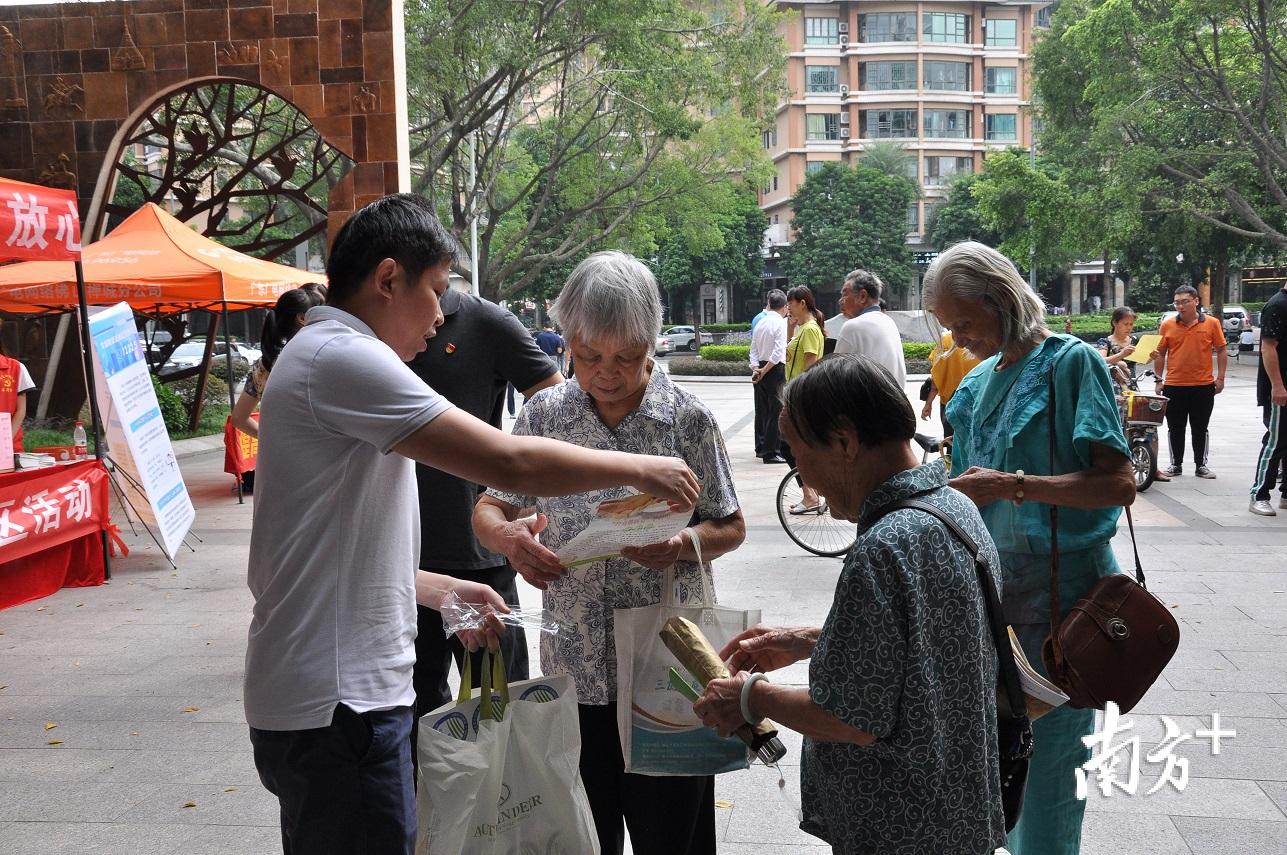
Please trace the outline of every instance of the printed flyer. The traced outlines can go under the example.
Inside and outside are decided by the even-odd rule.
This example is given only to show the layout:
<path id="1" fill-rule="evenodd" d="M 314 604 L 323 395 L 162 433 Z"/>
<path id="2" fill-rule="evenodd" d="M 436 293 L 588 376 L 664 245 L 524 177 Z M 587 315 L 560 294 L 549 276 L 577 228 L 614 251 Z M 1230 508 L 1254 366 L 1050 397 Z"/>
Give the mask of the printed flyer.
<path id="1" fill-rule="evenodd" d="M 569 568 L 620 555 L 624 546 L 646 546 L 667 540 L 684 529 L 690 518 L 690 512 L 674 512 L 665 500 L 645 494 L 633 493 L 624 497 L 605 501 L 598 506 L 588 527 L 557 551 L 558 559 Z"/>

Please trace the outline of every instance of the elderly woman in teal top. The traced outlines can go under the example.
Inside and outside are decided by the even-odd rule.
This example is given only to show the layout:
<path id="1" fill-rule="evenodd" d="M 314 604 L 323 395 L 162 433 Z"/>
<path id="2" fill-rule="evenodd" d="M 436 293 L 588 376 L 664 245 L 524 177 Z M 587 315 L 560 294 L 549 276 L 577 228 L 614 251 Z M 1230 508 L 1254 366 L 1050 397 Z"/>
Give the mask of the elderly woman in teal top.
<path id="1" fill-rule="evenodd" d="M 1059 505 L 1060 609 L 1064 613 L 1101 578 L 1120 571 L 1110 546 L 1122 507 L 1134 501 L 1134 482 L 1113 387 L 1104 361 L 1097 351 L 1072 336 L 1052 334 L 1045 326 L 1043 305 L 1007 258 L 985 245 L 968 241 L 949 248 L 930 267 L 924 280 L 923 306 L 952 331 L 956 342 L 984 361 L 965 377 L 949 405 L 947 415 L 955 430 L 950 484 L 975 501 L 1000 553 L 1003 571 L 1002 609 L 1033 665 L 1041 669 L 1041 644 L 1050 632 L 1051 504 Z M 1064 708 L 1042 717 L 1034 726 L 1035 747 L 1023 813 L 1006 844 L 1012 855 L 1074 855 L 1079 851 L 1084 804 L 1075 795 L 1075 770 L 1091 756 L 1080 739 L 1094 731 L 1094 711 Z M 1054 370 L 1057 422 L 1050 418 L 1050 375 Z M 1053 429 L 1056 442 L 1052 469 L 1049 437 Z"/>

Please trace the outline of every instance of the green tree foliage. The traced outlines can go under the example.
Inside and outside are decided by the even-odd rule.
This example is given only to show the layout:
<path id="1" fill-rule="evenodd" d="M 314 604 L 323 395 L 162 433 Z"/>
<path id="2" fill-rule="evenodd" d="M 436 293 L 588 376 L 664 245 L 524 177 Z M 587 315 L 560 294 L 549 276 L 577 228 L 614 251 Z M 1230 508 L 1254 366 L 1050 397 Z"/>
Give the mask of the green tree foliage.
<path id="1" fill-rule="evenodd" d="M 1077 246 L 1069 244 L 1072 194 L 1060 176 L 1045 169 L 1032 167 L 1027 151 L 1012 149 L 989 156 L 978 180 L 971 185 L 971 192 L 978 203 L 978 213 L 981 224 L 1002 239 L 996 248 L 1008 257 L 1022 270 L 1029 270 L 1034 261 L 1039 272 L 1050 270 L 1057 272 L 1076 260 Z"/>
<path id="2" fill-rule="evenodd" d="M 692 298 L 703 283 L 727 284 L 736 287 L 735 296 L 759 292 L 764 264 L 761 249 L 767 218 L 757 203 L 755 193 L 744 185 L 727 184 L 720 208 L 702 216 L 701 220 L 714 222 L 717 228 L 712 235 L 699 228 L 690 228 L 684 217 L 671 220 L 669 233 L 660 245 L 654 267 L 660 286 L 671 293 L 672 304 Z"/>
<path id="3" fill-rule="evenodd" d="M 981 178 L 975 174 L 966 174 L 958 177 L 951 183 L 946 201 L 935 209 L 927 223 L 927 241 L 936 249 L 941 251 L 952 245 L 963 241 L 974 240 L 994 247 L 1001 243 L 1001 236 L 984 225 L 980 216 L 978 202 L 973 193 L 973 188 Z"/>
<path id="4" fill-rule="evenodd" d="M 410 0 L 406 7 L 408 80 L 414 186 L 435 203 L 444 221 L 467 246 L 470 220 L 478 219 L 480 287 L 485 296 L 501 299 L 555 288 L 564 270 L 592 250 L 619 246 L 651 258 L 677 211 L 695 222 L 733 174 L 757 183 L 771 172 L 758 135 L 770 123 L 784 87 L 785 46 L 778 30 L 779 15 L 763 4 L 718 1 L 693 5 L 679 0 L 568 0 L 517 4 L 508 0 Z M 470 139 L 476 139 L 477 181 L 469 182 Z M 709 219 L 698 229 L 714 236 L 720 225 Z"/>
<path id="5" fill-rule="evenodd" d="M 808 177 L 792 200 L 796 238 L 783 260 L 791 283 L 829 291 L 839 287 L 846 272 L 860 267 L 876 273 L 893 289 L 902 289 L 915 273 L 914 260 L 906 244 L 907 210 L 919 193 L 915 183 L 905 177 L 893 176 L 860 162 L 853 168 L 830 162 Z"/>
<path id="6" fill-rule="evenodd" d="M 905 177 L 915 181 L 916 177 L 916 156 L 899 143 L 891 141 L 881 140 L 866 144 L 861 162 L 890 176 Z"/>

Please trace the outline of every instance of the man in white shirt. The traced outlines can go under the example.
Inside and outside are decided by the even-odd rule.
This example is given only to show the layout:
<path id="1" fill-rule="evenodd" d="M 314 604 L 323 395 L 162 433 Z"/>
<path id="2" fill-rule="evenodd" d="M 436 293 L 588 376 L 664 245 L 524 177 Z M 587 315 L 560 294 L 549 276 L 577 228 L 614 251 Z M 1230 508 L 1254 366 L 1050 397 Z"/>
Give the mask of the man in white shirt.
<path id="1" fill-rule="evenodd" d="M 779 289 L 773 289 L 767 296 L 767 313 L 756 326 L 753 332 L 750 356 L 754 389 L 756 454 L 767 464 L 787 463 L 780 453 L 781 443 L 778 427 L 778 419 L 781 407 L 779 395 L 785 376 L 784 362 L 787 342 L 786 295 Z"/>
<path id="2" fill-rule="evenodd" d="M 561 495 L 626 484 L 690 507 L 699 493 L 696 479 L 682 460 L 595 451 L 536 437 L 512 437 L 454 407 L 403 364 L 424 349 L 443 319 L 438 300 L 447 288 L 455 243 L 424 200 L 404 193 L 380 199 L 352 215 L 337 235 L 327 264 L 328 304 L 309 310 L 305 326 L 281 352 L 263 398 L 256 498 L 247 579 L 255 601 L 246 657 L 245 710 L 261 782 L 280 799 L 283 848 L 286 855 L 413 855 L 416 820 L 409 735 L 414 699 L 412 680 L 417 603 L 438 609 L 450 595 L 505 611 L 504 601 L 488 586 L 417 570 L 420 549 L 415 461 L 470 481 L 534 495 Z"/>
<path id="3" fill-rule="evenodd" d="M 840 306 L 847 320 L 840 332 L 835 353 L 856 353 L 869 357 L 888 370 L 901 389 L 906 385 L 906 369 L 901 339 L 895 322 L 881 311 L 880 302 L 883 284 L 875 274 L 859 269 L 847 274 L 842 288 Z"/>

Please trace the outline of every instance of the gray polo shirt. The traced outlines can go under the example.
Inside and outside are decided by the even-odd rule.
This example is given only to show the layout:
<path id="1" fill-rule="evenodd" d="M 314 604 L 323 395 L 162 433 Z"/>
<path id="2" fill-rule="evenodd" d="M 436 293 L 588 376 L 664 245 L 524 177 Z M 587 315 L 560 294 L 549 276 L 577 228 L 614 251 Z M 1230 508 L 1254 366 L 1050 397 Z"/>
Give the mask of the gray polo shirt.
<path id="1" fill-rule="evenodd" d="M 298 730 L 328 726 L 337 702 L 360 712 L 409 705 L 414 701 L 412 682 L 416 620 L 414 578 L 419 550 L 419 525 L 414 466 L 410 459 L 389 452 L 396 445 L 452 406 L 423 382 L 361 320 L 332 306 L 311 308 L 306 325 L 280 353 L 262 399 L 255 502 L 247 579 L 255 601 L 246 658 L 245 707 L 248 724 L 261 730 Z"/>

